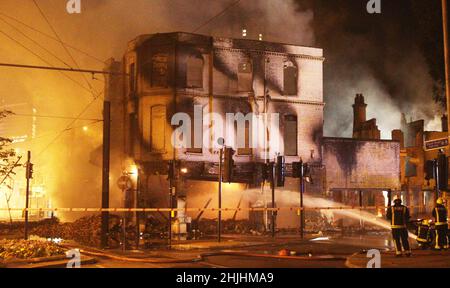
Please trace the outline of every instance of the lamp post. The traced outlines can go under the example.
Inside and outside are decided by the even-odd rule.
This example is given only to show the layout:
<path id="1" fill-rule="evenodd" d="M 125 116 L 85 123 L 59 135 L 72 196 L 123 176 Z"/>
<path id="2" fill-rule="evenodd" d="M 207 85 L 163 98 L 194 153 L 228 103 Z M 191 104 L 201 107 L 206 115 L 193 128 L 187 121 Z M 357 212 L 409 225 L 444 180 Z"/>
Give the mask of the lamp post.
<path id="1" fill-rule="evenodd" d="M 448 117 L 447 118 L 448 127 L 450 127 L 450 74 L 449 59 L 448 34 L 448 25 L 447 4 L 447 0 L 442 0 L 442 9 L 443 31 L 444 52 L 445 66 L 445 77 L 446 93 L 447 113 Z"/>

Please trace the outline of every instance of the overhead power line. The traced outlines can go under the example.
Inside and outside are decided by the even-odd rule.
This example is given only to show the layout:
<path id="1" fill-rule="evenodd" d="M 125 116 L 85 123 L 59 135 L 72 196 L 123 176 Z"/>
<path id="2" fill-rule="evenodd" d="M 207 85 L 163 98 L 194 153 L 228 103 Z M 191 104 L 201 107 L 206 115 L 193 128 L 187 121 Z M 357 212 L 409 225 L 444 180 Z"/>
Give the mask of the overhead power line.
<path id="1" fill-rule="evenodd" d="M 16 39 L 12 37 L 5 32 L 1 30 L 0 31 L 1 35 L 2 34 L 18 45 L 20 46 L 51 67 L 46 67 L 49 68 L 55 68 L 52 64 L 39 55 Z M 67 78 L 79 86 L 83 89 L 89 91 L 87 92 L 92 93 L 92 91 L 74 79 L 67 75 L 61 72 L 60 72 L 63 76 Z M 13 67 L 18 65 L 15 64 L 6 64 L 1 66 L 8 66 Z M 21 67 L 24 68 L 31 68 L 34 66 L 25 65 L 21 65 L 25 67 Z M 62 70 L 60 69 L 52 69 L 55 70 Z M 67 68 L 63 68 L 69 70 L 71 70 Z M 40 66 L 35 66 L 38 67 Z"/>
<path id="2" fill-rule="evenodd" d="M 0 12 L 0 15 L 18 23 L 26 27 L 31 30 L 36 32 L 46 37 L 55 41 L 60 42 L 59 40 L 52 36 L 33 27 L 29 25 L 18 19 Z M 103 60 L 99 59 L 99 58 L 88 53 L 74 46 L 67 43 L 68 42 L 63 42 L 66 46 L 94 60 L 103 64 L 107 63 Z"/>
<path id="3" fill-rule="evenodd" d="M 28 117 L 46 118 L 55 119 L 67 119 L 72 120 L 74 119 L 86 121 L 103 121 L 102 119 L 84 118 L 64 116 L 52 115 L 47 115 L 29 114 L 24 114 L 14 113 L 11 117 L 17 116 Z"/>
<path id="4" fill-rule="evenodd" d="M 43 11 L 37 3 L 36 0 L 32 0 L 38 10 L 56 37 L 63 48 L 71 59 L 75 65 L 76 69 L 80 69 L 80 68 L 77 62 L 65 45 L 59 35 L 54 28 Z M 82 76 L 91 91 L 93 96 L 95 97 L 95 95 L 97 92 L 96 90 L 91 84 L 84 74 L 82 74 Z M 73 67 L 68 66 L 71 68 Z"/>
<path id="5" fill-rule="evenodd" d="M 49 54 L 56 58 L 57 60 L 61 62 L 65 65 L 71 68 L 66 62 L 52 52 L 48 49 L 44 47 L 36 41 L 24 33 L 16 27 L 3 19 L 3 18 L 0 17 L 0 21 L 1 21 L 13 29 L 26 38 L 32 42 L 37 46 L 45 51 Z"/>
<path id="6" fill-rule="evenodd" d="M 225 14 L 227 12 L 232 8 L 234 7 L 242 1 L 240 0 L 236 0 L 238 1 L 233 2 L 219 13 L 214 16 L 199 26 L 195 29 L 194 29 L 192 33 L 195 33 L 202 29 L 218 18 Z"/>
<path id="7" fill-rule="evenodd" d="M 73 124 L 79 119 L 81 118 L 81 117 L 89 108 L 99 97 L 96 97 L 89 102 L 78 115 L 75 119 L 74 119 L 67 125 L 65 129 L 61 130 L 56 137 L 55 137 L 46 145 L 44 149 L 39 152 L 37 156 L 38 158 L 45 152 L 49 149 L 51 145 L 52 145 L 67 131 L 71 129 Z"/>
<path id="8" fill-rule="evenodd" d="M 127 76 L 128 74 L 100 70 L 82 69 L 77 69 L 60 67 L 50 66 L 44 66 L 28 65 L 24 64 L 6 63 L 0 63 L 0 66 L 6 67 L 21 68 L 35 69 L 46 70 L 65 71 L 68 72 L 78 72 L 94 74 L 106 74 L 120 76 L 118 75 Z M 36 55 L 37 56 L 42 60 L 45 61 L 40 56 Z M 86 89 L 89 89 L 84 86 L 82 86 Z M 2 33 L 1 29 L 0 33 Z"/>

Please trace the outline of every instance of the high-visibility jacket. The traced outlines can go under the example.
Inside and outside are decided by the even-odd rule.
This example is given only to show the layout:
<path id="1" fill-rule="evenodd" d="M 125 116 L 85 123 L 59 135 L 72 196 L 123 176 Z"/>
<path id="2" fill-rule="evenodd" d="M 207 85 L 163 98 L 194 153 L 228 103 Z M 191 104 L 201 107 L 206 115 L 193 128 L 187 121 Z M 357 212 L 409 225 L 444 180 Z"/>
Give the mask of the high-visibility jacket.
<path id="1" fill-rule="evenodd" d="M 424 243 L 428 243 L 430 240 L 430 225 L 428 224 L 419 224 L 417 231 L 417 236 L 416 240 L 419 242 Z"/>
<path id="2" fill-rule="evenodd" d="M 437 205 L 434 209 L 432 213 L 432 214 L 435 219 L 435 224 L 436 226 L 447 225 L 447 210 L 445 206 L 441 205 Z"/>
<path id="3" fill-rule="evenodd" d="M 405 228 L 408 226 L 406 226 L 410 218 L 410 215 L 409 210 L 406 206 L 402 205 L 393 205 L 395 206 L 388 207 L 386 213 L 386 217 L 391 223 L 391 228 L 394 229 Z"/>

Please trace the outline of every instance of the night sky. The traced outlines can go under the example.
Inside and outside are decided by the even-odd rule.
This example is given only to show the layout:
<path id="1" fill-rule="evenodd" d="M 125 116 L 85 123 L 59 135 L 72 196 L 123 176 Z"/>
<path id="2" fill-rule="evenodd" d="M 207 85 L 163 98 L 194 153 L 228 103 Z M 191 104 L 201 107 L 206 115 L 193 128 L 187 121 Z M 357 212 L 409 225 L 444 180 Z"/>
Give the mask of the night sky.
<path id="1" fill-rule="evenodd" d="M 367 0 L 243 0 L 202 28 L 196 33 L 224 37 L 240 38 L 244 28 L 248 30 L 248 38 L 257 39 L 260 32 L 264 34 L 264 40 L 324 48 L 325 59 L 324 68 L 325 136 L 350 136 L 352 128 L 352 105 L 355 94 L 364 93 L 368 106 L 368 117 L 376 117 L 384 138 L 390 138 L 390 130 L 399 128 L 400 113 L 406 113 L 408 120 L 426 119 L 427 129 L 438 130 L 440 126 L 440 117 L 444 111 L 441 100 L 445 99 L 442 80 L 444 76 L 441 13 L 441 0 L 381 0 L 382 14 L 369 14 L 366 9 Z M 232 4 L 235 0 L 212 1 L 208 0 L 98 0 L 92 1 L 82 0 L 82 14 L 70 16 L 65 10 L 65 0 L 41 0 L 39 5 L 48 16 L 63 40 L 102 59 L 112 57 L 121 58 L 129 41 L 142 34 L 179 31 L 191 32 Z M 1 0 L 0 12 L 19 19 L 40 30 L 52 34 L 31 0 Z M 4 62 L 25 62 L 35 64 L 45 64 L 3 36 L 0 48 L 1 57 Z M 23 91 L 33 87 L 32 94 L 38 94 L 48 86 L 40 84 L 47 82 L 32 83 L 34 78 L 21 85 L 11 77 L 8 85 L 3 85 L 5 93 L 15 99 L 29 95 Z M 81 66 L 102 70 L 102 64 L 79 54 L 74 55 Z M 31 48 L 35 47 L 5 23 L 0 23 L 0 29 L 21 40 Z M 47 46 L 66 61 L 71 63 L 58 43 L 50 42 Z M 75 108 L 80 98 L 70 90 L 64 101 L 72 101 Z M 43 107 L 37 107 L 41 111 L 58 105 L 61 98 L 56 97 Z M 32 37 L 44 44 L 49 40 L 34 33 Z M 47 60 L 57 65 L 62 65 L 46 56 Z M 101 89 L 101 84 L 94 81 L 94 85 Z M 9 19 L 11 24 L 18 24 Z"/>
<path id="2" fill-rule="evenodd" d="M 384 137 L 389 137 L 389 130 L 395 128 L 399 112 L 405 113 L 408 120 L 424 118 L 433 130 L 438 128 L 438 116 L 444 111 L 437 107 L 429 104 L 433 98 L 444 108 L 445 102 L 445 91 L 443 87 L 444 71 L 441 0 L 408 0 L 382 1 L 382 14 L 368 14 L 365 8 L 368 1 L 356 0 L 308 0 L 296 0 L 299 11 L 314 10 L 314 18 L 312 25 L 316 39 L 316 46 L 324 48 L 327 60 L 325 64 L 325 99 L 329 104 L 326 109 L 326 123 L 330 123 L 324 130 L 330 134 L 348 135 L 351 127 L 350 110 L 337 101 L 345 96 L 345 105 L 348 105 L 349 97 L 348 92 L 359 90 L 364 93 L 369 104 L 368 114 L 379 119 Z M 336 118 L 343 120 L 347 125 L 333 124 Z"/>

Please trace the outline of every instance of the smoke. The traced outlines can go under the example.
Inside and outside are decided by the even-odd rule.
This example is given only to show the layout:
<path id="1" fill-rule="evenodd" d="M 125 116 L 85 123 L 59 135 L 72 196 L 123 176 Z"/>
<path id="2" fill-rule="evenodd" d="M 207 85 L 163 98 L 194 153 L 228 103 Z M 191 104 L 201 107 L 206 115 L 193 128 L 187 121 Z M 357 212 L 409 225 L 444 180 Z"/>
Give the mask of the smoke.
<path id="1" fill-rule="evenodd" d="M 255 39 L 262 33 L 264 40 L 324 48 L 326 58 L 324 79 L 326 108 L 325 117 L 325 134 L 332 136 L 349 136 L 352 121 L 351 104 L 356 93 L 364 93 L 368 104 L 368 117 L 377 117 L 384 137 L 388 137 L 391 129 L 399 128 L 400 111 L 416 118 L 435 119 L 436 109 L 431 103 L 434 77 L 430 77 L 428 59 L 414 37 L 415 29 L 408 29 L 409 10 L 402 6 L 404 1 L 383 1 L 383 12 L 381 16 L 366 14 L 365 9 L 366 1 L 354 0 L 317 0 L 313 1 L 287 0 L 279 1 L 260 0 L 256 1 L 242 1 L 197 32 L 202 34 L 239 38 L 244 27 L 248 32 L 248 38 Z M 82 0 L 82 14 L 68 14 L 65 9 L 66 1 L 56 0 L 41 0 L 37 1 L 62 40 L 102 60 L 112 57 L 121 60 L 129 41 L 142 34 L 179 31 L 192 32 L 231 4 L 234 1 L 186 0 Z M 88 207 L 100 207 L 100 169 L 91 158 L 91 153 L 101 145 L 101 125 L 91 125 L 89 121 L 79 120 L 72 125 L 76 128 L 60 133 L 73 121 L 66 119 L 40 119 L 37 123 L 37 138 L 22 144 L 23 151 L 32 149 L 36 172 L 43 177 L 53 201 L 53 206 Z M 0 91 L 1 104 L 30 103 L 40 115 L 62 115 L 75 117 L 86 108 L 83 118 L 101 118 L 101 98 L 90 105 L 94 95 L 57 72 L 1 68 Z M 0 30 L 11 36 L 53 65 L 58 66 L 75 65 L 59 42 L 50 39 L 0 14 L 10 25 L 0 21 Z M 0 12 L 20 20 L 31 26 L 48 34 L 54 35 L 32 2 L 28 0 L 1 0 Z M 4 35 L 0 33 L 0 62 L 46 65 L 43 61 Z M 79 66 L 85 68 L 102 69 L 104 64 L 76 50 L 70 49 Z M 62 61 L 58 60 L 15 30 L 11 24 L 58 56 Z M 103 78 L 92 79 L 91 75 L 84 75 L 97 92 L 103 90 Z M 67 74 L 87 88 L 86 80 L 79 74 Z M 116 195 L 111 199 L 114 206 L 121 206 L 121 195 Z M 85 125 L 90 125 L 87 132 L 80 128 Z"/>
<path id="2" fill-rule="evenodd" d="M 439 14 L 439 1 L 382 1 L 382 13 L 378 15 L 367 13 L 366 8 L 367 1 L 355 0 L 338 0 L 334 1 L 320 0 L 297 0 L 296 4 L 299 11 L 314 11 L 314 20 L 312 24 L 317 41 L 315 45 L 324 49 L 326 60 L 324 68 L 324 95 L 327 105 L 325 111 L 325 134 L 331 136 L 351 136 L 352 126 L 352 106 L 356 93 L 363 93 L 368 104 L 368 118 L 376 118 L 383 137 L 390 139 L 391 130 L 399 128 L 400 113 L 405 113 L 408 119 L 425 119 L 429 128 L 437 128 L 435 117 L 443 112 L 441 107 L 433 102 L 434 90 L 440 79 L 433 72 L 441 70 L 443 66 L 429 60 L 440 57 L 440 48 L 430 49 L 426 41 L 430 38 L 439 43 L 439 17 L 430 18 L 430 13 Z"/>
<path id="3" fill-rule="evenodd" d="M 106 60 L 111 57 L 121 60 L 129 41 L 142 34 L 146 34 L 179 31 L 192 32 L 235 1 L 185 0 L 135 0 L 131 1 L 115 0 L 82 0 L 82 14 L 67 14 L 65 0 L 39 0 L 38 4 L 63 41 L 101 60 Z M 19 145 L 22 151 L 31 150 L 36 173 L 36 182 L 44 183 L 51 198 L 53 207 L 99 207 L 101 191 L 99 160 L 92 157 L 101 144 L 101 124 L 92 125 L 90 121 L 80 120 L 70 125 L 73 121 L 69 119 L 39 118 L 37 122 L 36 138 Z M 103 91 L 103 78 L 92 79 L 91 75 L 67 74 L 79 84 L 56 72 L 1 68 L 0 91 L 0 104 L 28 103 L 40 115 L 61 115 L 76 118 L 81 111 L 85 111 L 82 118 L 101 118 L 102 107 L 100 98 L 92 103 L 93 95 L 89 90 L 89 84 L 97 91 Z M 314 44 L 314 34 L 310 24 L 313 19 L 312 10 L 296 11 L 291 1 L 280 1 L 260 0 L 256 1 L 242 1 L 201 29 L 196 33 L 225 37 L 241 37 L 243 28 L 248 30 L 248 38 L 257 39 L 261 33 L 265 40 L 310 45 Z M 42 35 L 7 17 L 13 17 L 49 35 L 54 36 L 52 31 L 31 0 L 1 0 L 0 5 L 0 18 L 8 22 L 0 21 L 0 29 L 29 49 L 29 51 L 0 32 L 0 62 L 59 66 L 76 66 L 60 43 Z M 73 49 L 69 49 L 81 68 L 104 69 L 103 63 Z M 122 195 L 111 195 L 111 206 L 122 207 Z M 20 33 L 18 29 L 56 55 L 60 61 Z M 67 221 L 80 215 L 64 214 L 58 215 Z M 111 184 L 114 190 L 118 175 L 112 175 Z M 81 128 L 87 124 L 90 128 L 86 131 Z M 38 54 L 44 61 L 32 53 Z M 14 130 L 12 134 L 20 133 Z M 66 130 L 70 126 L 75 128 Z"/>

